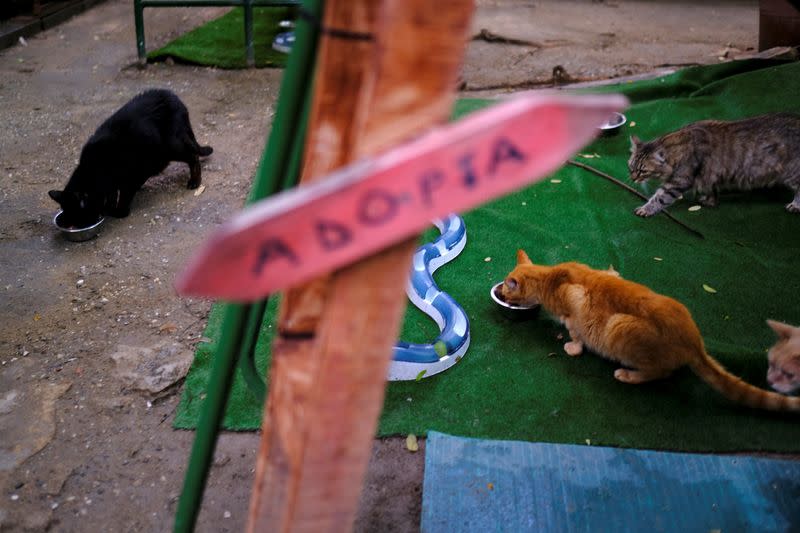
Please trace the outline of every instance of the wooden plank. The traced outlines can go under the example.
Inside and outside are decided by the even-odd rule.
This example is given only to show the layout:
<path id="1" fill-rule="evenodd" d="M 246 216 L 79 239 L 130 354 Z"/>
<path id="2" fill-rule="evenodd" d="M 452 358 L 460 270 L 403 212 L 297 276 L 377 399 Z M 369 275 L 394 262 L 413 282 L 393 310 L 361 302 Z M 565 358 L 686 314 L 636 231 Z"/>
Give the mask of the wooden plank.
<path id="1" fill-rule="evenodd" d="M 412 239 L 374 258 L 335 274 L 329 285 L 316 337 L 300 342 L 297 351 L 287 347 L 272 354 L 278 361 L 271 375 L 271 393 L 267 405 L 250 514 L 247 530 L 304 531 L 342 531 L 351 530 L 384 391 L 386 372 L 405 303 L 403 285 L 416 243 Z M 352 28 L 351 19 L 334 20 L 337 9 L 349 4 L 352 9 L 380 6 L 380 22 L 374 25 L 378 46 L 365 58 L 346 56 L 347 61 L 369 60 L 372 68 L 360 83 L 341 76 L 337 83 L 354 91 L 364 91 L 354 113 L 357 136 L 349 159 L 392 144 L 436 122 L 446 120 L 450 103 L 439 92 L 453 92 L 471 15 L 472 1 L 450 0 L 436 3 L 436 11 L 420 0 L 405 1 L 330 0 L 324 23 L 332 27 Z M 397 130 L 388 120 L 380 120 L 380 110 L 403 108 L 416 117 Z M 430 100 L 439 100 L 443 112 L 430 114 Z M 394 68 L 404 72 L 406 77 L 393 86 Z"/>
<path id="2" fill-rule="evenodd" d="M 300 183 L 304 185 L 319 179 L 353 159 L 356 135 L 364 120 L 355 112 L 365 113 L 366 107 L 358 103 L 368 98 L 373 84 L 366 81 L 375 76 L 372 59 L 374 42 L 364 40 L 323 38 L 320 42 L 316 77 Z M 298 287 L 293 287 L 284 293 L 279 311 L 278 331 L 287 336 L 307 336 L 315 333 L 328 285 L 327 275 Z M 327 2 L 325 17 L 327 26 L 346 28 L 350 31 L 366 34 L 373 32 L 380 2 Z"/>

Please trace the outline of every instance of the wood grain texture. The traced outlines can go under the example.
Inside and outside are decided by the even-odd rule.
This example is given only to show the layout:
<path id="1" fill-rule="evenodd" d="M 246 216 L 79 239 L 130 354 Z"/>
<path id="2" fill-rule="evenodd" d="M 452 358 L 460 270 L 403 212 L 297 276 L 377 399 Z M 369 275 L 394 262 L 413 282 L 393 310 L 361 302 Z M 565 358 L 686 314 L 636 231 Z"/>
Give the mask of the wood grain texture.
<path id="1" fill-rule="evenodd" d="M 250 513 L 248 531 L 349 531 L 352 527 L 373 438 L 383 400 L 388 366 L 406 303 L 404 286 L 415 245 L 415 238 L 333 274 L 322 297 L 321 315 L 313 329 L 316 335 L 304 340 L 278 339 L 273 348 L 270 395 L 267 404 Z M 472 0 L 454 0 L 432 3 L 415 0 L 402 1 L 330 0 L 326 6 L 325 25 L 375 32 L 376 42 L 358 56 L 352 50 L 353 43 L 325 37 L 316 82 L 326 106 L 345 107 L 342 100 L 329 95 L 358 93 L 349 115 L 341 108 L 338 128 L 325 121 L 312 122 L 311 147 L 339 164 L 392 145 L 448 118 L 473 8 Z M 361 63 L 348 75 L 325 64 L 329 61 Z M 304 174 L 318 175 L 318 160 L 305 159 Z M 318 116 L 324 115 L 321 104 Z"/>
<path id="2" fill-rule="evenodd" d="M 375 43 L 370 41 L 329 38 L 323 36 L 320 41 L 306 145 L 300 179 L 301 184 L 311 183 L 352 160 L 357 137 L 363 125 L 368 107 L 362 103 L 369 100 L 374 78 L 374 58 Z M 287 336 L 309 336 L 315 332 L 329 283 L 326 276 L 302 286 L 290 289 L 284 292 L 278 315 L 278 331 Z M 326 3 L 325 22 L 327 27 L 342 28 L 361 33 L 374 33 L 380 2 L 373 0 L 353 2 L 330 2 Z"/>

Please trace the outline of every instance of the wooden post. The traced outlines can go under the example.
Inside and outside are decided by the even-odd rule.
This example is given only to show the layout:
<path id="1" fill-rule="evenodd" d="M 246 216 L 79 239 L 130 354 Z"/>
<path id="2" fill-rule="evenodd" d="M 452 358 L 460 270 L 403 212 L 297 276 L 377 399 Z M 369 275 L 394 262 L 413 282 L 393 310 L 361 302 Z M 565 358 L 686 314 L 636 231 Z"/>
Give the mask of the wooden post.
<path id="1" fill-rule="evenodd" d="M 247 531 L 342 531 L 351 530 L 384 394 L 387 370 L 406 303 L 404 287 L 416 242 L 415 238 L 286 295 L 280 315 L 280 337 L 274 342 L 270 384 Z M 422 1 L 418 0 L 331 0 L 327 3 L 324 26 L 374 34 L 373 41 L 344 39 L 323 33 L 303 178 L 320 175 L 358 157 L 381 150 L 448 118 L 451 108 L 473 7 L 471 0 Z"/>

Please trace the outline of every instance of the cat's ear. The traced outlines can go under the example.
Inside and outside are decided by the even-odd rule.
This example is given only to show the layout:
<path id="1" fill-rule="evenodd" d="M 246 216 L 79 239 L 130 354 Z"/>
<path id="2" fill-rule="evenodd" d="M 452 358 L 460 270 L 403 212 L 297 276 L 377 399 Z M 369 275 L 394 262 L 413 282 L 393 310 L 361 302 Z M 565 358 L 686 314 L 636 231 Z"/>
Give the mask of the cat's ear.
<path id="1" fill-rule="evenodd" d="M 641 143 L 641 141 L 637 136 L 633 135 L 631 137 L 630 135 L 631 147 L 631 151 L 634 152 L 637 150 Z"/>
<path id="2" fill-rule="evenodd" d="M 660 150 L 656 150 L 653 154 L 654 159 L 659 163 L 662 164 L 666 162 L 666 155 L 663 149 L 658 149 Z"/>
<path id="3" fill-rule="evenodd" d="M 532 262 L 524 250 L 518 248 L 516 257 L 517 261 L 517 265 L 524 264 L 532 264 Z"/>
<path id="4" fill-rule="evenodd" d="M 63 191 L 55 190 L 50 190 L 48 193 L 51 198 L 55 201 L 60 204 L 63 198 Z"/>
<path id="5" fill-rule="evenodd" d="M 612 266 L 614 265 L 609 265 L 608 270 L 607 268 L 607 273 L 615 277 L 621 278 L 621 274 Z"/>
<path id="6" fill-rule="evenodd" d="M 790 338 L 795 331 L 799 329 L 787 324 L 773 320 L 767 319 L 767 323 L 769 326 L 778 336 L 782 340 Z"/>
<path id="7" fill-rule="evenodd" d="M 516 278 L 512 277 L 509 277 L 505 279 L 504 283 L 507 289 L 511 290 L 515 290 L 519 287 L 519 283 Z"/>

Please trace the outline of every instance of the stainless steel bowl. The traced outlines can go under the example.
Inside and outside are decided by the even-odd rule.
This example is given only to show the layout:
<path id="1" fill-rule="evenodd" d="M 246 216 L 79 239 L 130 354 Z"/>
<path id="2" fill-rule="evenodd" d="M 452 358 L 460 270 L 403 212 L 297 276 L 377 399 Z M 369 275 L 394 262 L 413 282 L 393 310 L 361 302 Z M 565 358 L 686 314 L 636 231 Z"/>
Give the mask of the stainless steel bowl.
<path id="1" fill-rule="evenodd" d="M 540 305 L 536 304 L 528 307 L 524 306 L 519 306 L 508 303 L 501 300 L 497 293 L 497 292 L 503 283 L 502 281 L 492 286 L 490 292 L 490 296 L 500 310 L 502 315 L 511 320 L 518 321 L 530 320 L 538 316 L 540 309 Z"/>
<path id="2" fill-rule="evenodd" d="M 615 112 L 613 114 L 606 122 L 599 126 L 602 136 L 611 136 L 617 134 L 622 128 L 622 126 L 628 121 L 623 113 Z"/>
<path id="3" fill-rule="evenodd" d="M 100 228 L 104 222 L 104 217 L 102 217 L 96 222 L 90 226 L 82 228 L 71 227 L 62 225 L 63 221 L 63 211 L 59 210 L 54 217 L 53 222 L 56 227 L 68 240 L 76 242 L 86 241 L 98 236 Z"/>

